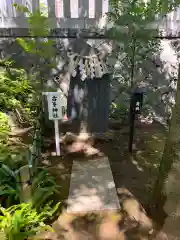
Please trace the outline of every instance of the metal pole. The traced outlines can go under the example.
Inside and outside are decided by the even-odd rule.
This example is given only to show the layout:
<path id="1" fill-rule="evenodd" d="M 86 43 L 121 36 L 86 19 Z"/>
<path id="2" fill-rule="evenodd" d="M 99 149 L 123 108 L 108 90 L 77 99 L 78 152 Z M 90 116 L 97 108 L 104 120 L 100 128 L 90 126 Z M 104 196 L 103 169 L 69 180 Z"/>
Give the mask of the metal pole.
<path id="1" fill-rule="evenodd" d="M 135 120 L 135 114 L 134 99 L 134 95 L 133 97 L 131 96 L 130 104 L 129 121 L 130 126 L 129 133 L 129 153 L 132 153 L 133 140 L 134 136 Z M 132 50 L 131 67 L 131 77 L 130 81 L 131 80 L 130 84 L 131 90 L 133 90 L 134 84 L 134 76 L 135 60 L 136 43 L 136 39 L 133 35 L 132 38 L 133 36 L 132 43 Z"/>
<path id="2" fill-rule="evenodd" d="M 130 115 L 129 113 L 130 119 L 130 124 L 129 139 L 129 143 L 128 150 L 129 148 L 129 153 L 132 153 L 132 149 L 134 136 L 135 120 L 135 110 L 134 112 L 132 105 L 133 105 L 133 101 L 131 98 L 130 109 Z"/>

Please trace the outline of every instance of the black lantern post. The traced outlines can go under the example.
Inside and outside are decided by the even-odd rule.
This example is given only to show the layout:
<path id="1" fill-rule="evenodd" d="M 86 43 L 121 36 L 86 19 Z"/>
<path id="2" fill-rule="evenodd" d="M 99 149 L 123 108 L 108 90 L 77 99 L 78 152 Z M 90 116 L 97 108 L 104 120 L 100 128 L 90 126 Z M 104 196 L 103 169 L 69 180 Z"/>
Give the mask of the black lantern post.
<path id="1" fill-rule="evenodd" d="M 130 102 L 130 108 L 129 117 L 130 123 L 129 140 L 129 152 L 132 153 L 132 149 L 133 143 L 134 134 L 135 122 L 136 114 L 140 114 L 142 109 L 143 101 L 144 92 L 144 88 L 137 87 L 132 94 Z"/>

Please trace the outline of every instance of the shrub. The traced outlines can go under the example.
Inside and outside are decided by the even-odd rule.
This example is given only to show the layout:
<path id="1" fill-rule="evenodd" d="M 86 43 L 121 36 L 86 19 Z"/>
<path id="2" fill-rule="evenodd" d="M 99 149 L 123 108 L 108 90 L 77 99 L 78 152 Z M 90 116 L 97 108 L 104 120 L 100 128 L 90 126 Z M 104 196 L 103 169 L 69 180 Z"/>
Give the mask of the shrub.
<path id="1" fill-rule="evenodd" d="M 117 120 L 126 118 L 126 117 L 128 114 L 128 110 L 127 106 L 124 105 L 126 104 L 120 104 L 112 103 L 110 107 L 109 116 L 111 118 Z"/>
<path id="2" fill-rule="evenodd" d="M 22 69 L 17 69 L 10 66 L 2 71 L 1 70 L 0 79 L 0 101 L 1 111 L 6 110 L 4 111 L 11 110 L 14 108 L 20 107 L 26 104 L 28 99 L 29 94 L 32 92 L 32 88 L 27 78 L 26 72 Z"/>
<path id="3" fill-rule="evenodd" d="M 47 226 L 44 222 L 55 213 L 59 205 L 58 203 L 53 209 L 49 209 L 48 205 L 43 208 L 39 214 L 35 208 L 34 209 L 31 203 L 23 203 L 21 204 L 15 205 L 7 209 L 0 207 L 0 214 L 1 212 L 0 221 L 0 229 L 1 231 L 4 235 L 5 239 L 12 240 L 23 240 L 28 239 L 34 236 L 41 231 L 46 230 L 52 231 L 52 229 L 48 224 Z"/>
<path id="4" fill-rule="evenodd" d="M 18 169 L 12 168 L 2 163 L 0 165 L 0 201 L 2 205 L 7 207 L 20 203 L 21 195 L 21 184 L 19 175 L 20 171 L 20 169 Z M 53 177 L 49 174 L 47 170 L 42 168 L 38 168 L 32 178 L 32 199 L 30 199 L 32 202 L 33 206 L 37 209 L 39 209 L 48 202 L 52 200 L 52 196 L 59 193 L 59 189 Z"/>
<path id="5" fill-rule="evenodd" d="M 42 168 L 38 168 L 34 176 L 32 183 L 32 201 L 35 207 L 38 209 L 42 206 L 46 204 L 48 202 L 52 200 L 52 196 L 58 194 L 59 194 L 59 187 L 56 183 L 54 178 L 49 173 L 47 169 Z"/>
<path id="6" fill-rule="evenodd" d="M 16 171 L 12 169 L 8 166 L 4 164 L 1 163 L 0 170 L 0 203 L 7 207 L 11 206 L 13 204 L 21 203 L 20 202 L 21 188 L 19 176 L 19 172 L 17 169 Z"/>
<path id="7" fill-rule="evenodd" d="M 10 129 L 8 123 L 8 118 L 6 114 L 2 112 L 0 112 L 0 144 L 5 144 L 7 142 L 8 136 Z"/>

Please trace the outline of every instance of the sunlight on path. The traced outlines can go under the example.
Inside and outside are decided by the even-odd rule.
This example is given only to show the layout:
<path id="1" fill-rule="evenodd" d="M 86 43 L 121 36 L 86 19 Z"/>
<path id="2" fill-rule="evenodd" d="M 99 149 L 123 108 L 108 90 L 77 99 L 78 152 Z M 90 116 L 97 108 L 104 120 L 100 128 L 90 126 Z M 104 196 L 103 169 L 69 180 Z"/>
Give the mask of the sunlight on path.
<path id="1" fill-rule="evenodd" d="M 67 213 L 86 212 L 102 210 L 113 210 L 120 209 L 120 207 L 114 181 L 112 174 L 111 169 L 108 158 L 104 157 L 105 158 L 101 158 L 94 160 L 87 160 L 86 162 L 80 161 L 74 161 L 72 169 L 70 187 L 68 201 Z"/>

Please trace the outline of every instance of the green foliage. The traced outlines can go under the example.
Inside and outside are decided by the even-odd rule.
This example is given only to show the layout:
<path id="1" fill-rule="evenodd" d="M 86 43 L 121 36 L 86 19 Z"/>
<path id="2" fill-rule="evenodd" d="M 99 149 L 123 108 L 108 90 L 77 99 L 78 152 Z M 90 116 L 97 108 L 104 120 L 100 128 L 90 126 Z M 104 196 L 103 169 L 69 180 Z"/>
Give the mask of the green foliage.
<path id="1" fill-rule="evenodd" d="M 10 154 L 10 152 L 8 146 L 7 147 L 8 138 L 10 130 L 8 123 L 8 118 L 6 114 L 2 112 L 0 112 L 0 161 L 3 160 L 5 160 L 9 158 Z"/>
<path id="2" fill-rule="evenodd" d="M 53 67 L 55 56 L 53 45 L 55 43 L 49 39 L 34 39 L 33 36 L 47 36 L 49 33 L 48 18 L 39 10 L 35 13 L 31 13 L 26 7 L 15 4 L 13 5 L 21 12 L 28 14 L 28 21 L 30 26 L 29 33 L 32 38 L 27 39 L 17 38 L 16 40 L 25 52 L 38 57 L 39 61 L 35 68 L 35 72 L 29 76 L 24 69 L 17 69 L 14 63 L 9 59 L 0 61 L 1 72 L 0 73 L 0 157 L 0 202 L 1 206 L 10 207 L 6 209 L 0 207 L 0 229 L 4 234 L 6 239 L 13 240 L 23 240 L 33 236 L 42 229 L 50 229 L 44 222 L 48 220 L 55 213 L 59 206 L 59 203 L 54 206 L 55 194 L 59 193 L 59 189 L 53 177 L 49 174 L 47 170 L 40 168 L 35 172 L 31 180 L 32 190 L 32 197 L 29 203 L 24 204 L 20 204 L 22 192 L 22 188 L 19 175 L 22 162 L 19 155 L 14 152 L 12 153 L 7 141 L 9 132 L 8 123 L 8 118 L 3 112 L 16 109 L 22 114 L 22 113 L 32 117 L 33 109 L 33 105 L 39 106 L 41 97 L 43 76 L 43 71 Z M 33 78 L 33 82 L 29 80 Z M 18 163 L 20 159 L 21 164 Z M 11 206 L 14 204 L 19 204 L 17 205 Z"/>
<path id="3" fill-rule="evenodd" d="M 17 142 L 17 146 L 12 146 L 7 142 L 8 143 L 0 144 L 0 164 L 2 163 L 7 165 L 12 169 L 17 169 L 27 162 L 26 158 L 27 152 L 26 146 L 18 146 L 18 144 Z"/>
<path id="4" fill-rule="evenodd" d="M 28 16 L 29 30 L 29 35 L 32 36 L 31 39 L 29 39 L 17 38 L 16 40 L 19 44 L 26 52 L 37 55 L 42 60 L 48 60 L 48 64 L 47 62 L 44 63 L 48 65 L 45 67 L 52 67 L 55 59 L 55 51 L 53 45 L 54 45 L 54 41 L 48 38 L 44 38 L 50 34 L 49 20 L 47 16 L 43 13 L 43 11 L 38 10 L 34 13 L 30 12 L 26 7 L 20 5 L 14 4 L 13 5 L 17 10 L 21 12 L 25 12 Z M 43 40 L 42 38 L 37 39 L 37 36 L 38 37 L 42 37 L 43 35 Z M 50 61 L 52 63 L 49 63 L 49 59 Z M 33 38 L 34 35 L 36 38 Z"/>
<path id="5" fill-rule="evenodd" d="M 1 163 L 0 166 L 0 194 L 1 198 L 0 199 L 2 204 L 9 207 L 13 205 L 14 204 L 20 203 L 22 189 L 21 188 L 21 184 L 19 175 L 20 171 L 20 168 L 18 168 Z M 59 190 L 57 185 L 53 177 L 49 174 L 47 170 L 42 168 L 38 168 L 32 178 L 32 199 L 33 206 L 39 209 L 50 201 L 51 201 L 54 195 L 59 193 Z M 13 165 L 12 162 L 11 165 Z"/>
<path id="6" fill-rule="evenodd" d="M 2 112 L 0 112 L 0 145 L 3 144 L 5 144 L 7 142 L 9 131 L 8 118 L 6 114 Z"/>
<path id="7" fill-rule="evenodd" d="M 8 117 L 5 113 L 1 112 L 0 113 L 0 170 L 1 168 L 1 164 L 5 164 L 11 169 L 17 169 L 23 165 L 26 161 L 26 159 L 27 153 L 26 155 L 27 149 L 27 147 L 24 143 L 22 146 L 21 142 L 18 142 L 18 141 L 14 144 L 11 145 L 9 134 L 10 134 L 10 127 L 8 123 Z M 0 175 L 0 179 L 2 176 L 3 175 Z M 7 180 L 8 182 L 8 178 L 7 176 Z M 1 179 L 0 181 L 1 183 Z"/>
<path id="8" fill-rule="evenodd" d="M 54 196 L 59 193 L 59 188 L 55 181 L 55 179 L 50 175 L 46 169 L 42 168 L 38 168 L 37 171 L 34 176 L 32 183 L 32 201 L 35 207 L 38 209 L 42 206 L 46 204 L 48 202 L 52 200 L 53 196 Z"/>
<path id="9" fill-rule="evenodd" d="M 112 11 L 108 13 L 109 22 L 111 27 L 109 31 L 109 35 L 113 38 L 116 44 L 116 49 L 113 54 L 114 54 L 117 60 L 114 68 L 114 64 L 113 63 L 114 77 L 118 77 L 124 81 L 118 83 L 120 86 L 124 84 L 124 82 L 128 84 L 127 88 L 124 90 L 127 94 L 131 88 L 132 89 L 142 81 L 144 82 L 147 81 L 147 86 L 152 92 L 154 87 L 148 83 L 152 78 L 153 73 L 157 71 L 153 59 L 160 54 L 161 48 L 160 40 L 153 37 L 160 34 L 158 29 L 155 28 L 158 19 L 163 19 L 161 18 L 174 9 L 180 4 L 180 0 L 171 1 L 169 0 L 148 1 L 138 0 L 134 1 L 118 0 L 110 0 L 111 7 Z M 154 105 L 154 99 L 151 99 L 151 105 Z M 119 90 L 119 96 L 121 93 Z"/>
<path id="10" fill-rule="evenodd" d="M 4 160 L 4 162 L 9 159 L 9 158 L 11 154 L 10 155 L 10 150 L 7 144 L 8 143 L 3 143 L 5 140 L 4 136 L 2 140 L 1 139 L 0 148 L 0 161 L 3 162 Z"/>
<path id="11" fill-rule="evenodd" d="M 37 105 L 37 98 L 35 98 L 36 90 L 35 92 L 35 87 L 32 81 L 30 81 L 26 72 L 24 69 L 19 69 L 15 67 L 15 63 L 9 60 L 1 60 L 0 64 L 2 68 L 0 74 L 0 111 L 6 112 L 7 111 L 13 111 L 16 109 L 20 114 L 18 115 L 18 119 L 20 122 L 26 122 L 30 124 L 33 124 L 34 118 L 36 113 L 36 109 L 32 107 L 34 106 L 32 105 Z"/>
<path id="12" fill-rule="evenodd" d="M 46 17 L 42 10 L 38 10 L 32 13 L 30 10 L 23 6 L 14 3 L 14 7 L 19 11 L 27 14 L 28 17 L 27 20 L 29 24 L 29 34 L 30 38 L 26 39 L 20 38 L 15 39 L 18 43 L 27 54 L 36 58 L 35 67 L 31 69 L 32 71 L 30 79 L 33 79 L 34 85 L 35 90 L 36 88 L 36 101 L 41 108 L 43 103 L 42 93 L 44 90 L 46 74 L 50 72 L 52 68 L 56 67 L 56 55 L 54 45 L 55 41 L 54 41 L 47 37 L 50 33 L 49 20 L 47 16 Z M 44 116 L 42 111 L 38 113 L 38 117 L 42 123 L 44 121 Z"/>
<path id="13" fill-rule="evenodd" d="M 19 176 L 19 170 L 15 170 L 6 165 L 1 163 L 0 166 L 0 200 L 1 204 L 5 204 L 5 206 L 11 206 L 12 204 L 16 204 L 20 202 L 21 188 Z"/>
<path id="14" fill-rule="evenodd" d="M 111 0 L 110 2 L 112 11 L 108 13 L 110 23 L 113 23 L 109 34 L 114 37 L 114 39 L 121 50 L 116 52 L 119 56 L 124 56 L 124 60 L 120 59 L 122 66 L 127 69 L 125 78 L 127 81 L 132 78 L 132 67 L 133 71 L 138 73 L 144 61 L 149 58 L 149 52 L 151 56 L 156 53 L 160 50 L 160 43 L 156 38 L 155 40 L 153 36 L 158 35 L 158 29 L 152 29 L 152 25 L 157 19 L 157 17 L 163 16 L 176 7 L 180 4 L 180 0 L 172 1 L 168 0 L 150 1 L 145 2 L 141 0 L 127 2 L 126 0 Z M 119 74 L 122 70 L 122 67 L 119 70 Z"/>
<path id="15" fill-rule="evenodd" d="M 9 64 L 9 61 L 4 61 L 5 66 L 8 65 L 8 68 L 2 70 L 0 74 L 0 110 L 3 111 L 11 110 L 14 108 L 16 108 L 24 106 L 28 103 L 28 100 L 29 94 L 33 92 L 32 85 L 31 87 L 30 83 L 27 78 L 26 72 L 22 69 L 17 69 L 13 67 L 11 61 Z"/>
<path id="16" fill-rule="evenodd" d="M 53 209 L 51 209 L 47 206 L 45 206 L 43 210 L 42 208 L 40 213 L 39 214 L 35 208 L 34 209 L 31 203 L 22 203 L 24 204 L 15 205 L 7 209 L 5 209 L 1 207 L 0 210 L 1 214 L 0 219 L 0 228 L 1 230 L 4 234 L 6 239 L 11 240 L 24 240 L 26 239 L 34 236 L 39 232 L 43 230 L 53 231 L 53 229 L 49 226 L 44 223 L 48 218 L 54 214 L 57 209 L 59 205 L 58 203 Z"/>
<path id="17" fill-rule="evenodd" d="M 18 11 L 22 13 L 26 13 L 28 17 L 27 22 L 28 20 L 29 26 L 29 34 L 33 36 L 46 36 L 48 35 L 50 30 L 49 25 L 49 21 L 48 16 L 45 15 L 43 10 L 42 8 L 42 12 L 40 9 L 36 10 L 36 12 L 32 12 L 26 7 L 22 5 L 17 4 L 13 4 L 13 5 Z M 42 4 L 40 5 L 44 8 L 45 8 Z"/>
<path id="18" fill-rule="evenodd" d="M 180 4 L 180 0 L 170 1 L 172 0 L 157 0 L 145 1 L 141 0 L 131 1 L 127 2 L 126 0 L 110 0 L 110 4 L 113 10 L 113 15 L 116 19 L 121 15 L 125 13 L 128 14 L 133 17 L 134 20 L 141 18 L 141 20 L 146 20 L 146 22 L 153 23 L 151 22 L 158 18 L 156 17 L 161 17 L 168 13 L 169 12 L 175 10 Z"/>
<path id="19" fill-rule="evenodd" d="M 109 34 L 112 36 L 119 47 L 119 51 L 116 52 L 116 56 L 118 53 L 118 59 L 121 63 L 121 67 L 117 70 L 116 74 L 123 72 L 122 68 L 127 70 L 123 76 L 126 81 L 133 81 L 135 71 L 137 74 L 142 66 L 142 64 L 149 56 L 148 52 L 152 55 L 160 49 L 160 42 L 154 39 L 154 35 L 157 35 L 157 29 L 149 29 L 150 25 L 156 18 L 155 13 L 151 11 L 151 9 L 145 2 L 140 0 L 136 1 L 132 1 L 127 3 L 127 1 L 111 0 L 112 12 L 108 12 L 109 20 L 112 24 L 113 22 L 113 26 L 110 30 Z"/>
<path id="20" fill-rule="evenodd" d="M 110 110 L 109 117 L 116 120 L 123 119 L 124 119 L 125 115 L 126 116 L 128 112 L 127 105 L 126 107 L 123 103 L 121 104 L 117 104 L 113 102 L 110 107 Z"/>

